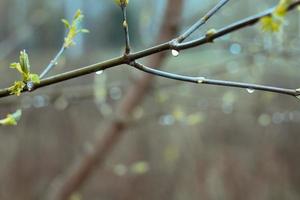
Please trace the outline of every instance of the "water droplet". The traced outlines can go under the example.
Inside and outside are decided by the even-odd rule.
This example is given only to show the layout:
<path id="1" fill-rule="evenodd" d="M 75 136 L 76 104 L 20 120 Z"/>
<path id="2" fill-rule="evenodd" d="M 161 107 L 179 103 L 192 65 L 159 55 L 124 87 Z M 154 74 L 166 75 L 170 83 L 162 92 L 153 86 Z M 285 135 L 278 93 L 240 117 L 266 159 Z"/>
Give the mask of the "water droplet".
<path id="1" fill-rule="evenodd" d="M 249 89 L 248 87 L 247 92 L 251 94 L 255 92 L 255 90 L 250 88 Z"/>
<path id="2" fill-rule="evenodd" d="M 33 100 L 32 105 L 36 108 L 40 108 L 45 107 L 49 105 L 49 98 L 46 96 L 38 95 L 34 97 L 33 96 Z"/>
<path id="3" fill-rule="evenodd" d="M 134 174 L 143 174 L 147 173 L 150 169 L 149 163 L 144 161 L 141 161 L 137 162 L 133 164 L 132 165 L 130 168 L 131 172 Z"/>
<path id="4" fill-rule="evenodd" d="M 115 174 L 119 176 L 123 176 L 126 175 L 126 174 L 128 170 L 128 169 L 125 165 L 121 164 L 117 164 L 119 165 L 114 166 L 113 170 Z"/>
<path id="5" fill-rule="evenodd" d="M 175 57 L 179 56 L 179 51 L 173 49 L 172 51 L 172 55 Z"/>
<path id="6" fill-rule="evenodd" d="M 54 65 L 58 65 L 58 62 L 55 60 L 51 60 L 51 64 Z"/>
<path id="7" fill-rule="evenodd" d="M 205 77 L 199 77 L 197 81 L 199 84 L 204 83 L 205 79 Z"/>
<path id="8" fill-rule="evenodd" d="M 272 117 L 272 122 L 275 124 L 280 124 L 284 122 L 285 118 L 284 114 L 277 112 L 278 113 L 274 113 Z"/>
<path id="9" fill-rule="evenodd" d="M 31 82 L 29 82 L 25 85 L 27 85 L 27 88 L 29 92 L 33 90 L 34 88 L 34 83 L 30 81 Z"/>
<path id="10" fill-rule="evenodd" d="M 231 45 L 229 49 L 232 54 L 237 55 L 241 53 L 242 52 L 242 48 L 240 44 L 236 43 L 235 43 Z"/>
<path id="11" fill-rule="evenodd" d="M 59 97 L 59 98 L 55 100 L 54 105 L 54 107 L 58 110 L 65 110 L 69 105 L 69 103 L 67 99 L 63 96 Z"/>
<path id="12" fill-rule="evenodd" d="M 110 88 L 109 92 L 110 96 L 113 100 L 117 100 L 121 99 L 122 95 L 122 91 L 120 87 L 116 86 L 113 86 L 115 87 Z"/>
<path id="13" fill-rule="evenodd" d="M 97 70 L 96 74 L 99 75 L 103 74 L 104 71 L 102 70 L 98 71 Z"/>
<path id="14" fill-rule="evenodd" d="M 226 114 L 231 114 L 234 110 L 234 105 L 231 103 L 224 102 L 222 105 L 222 111 Z"/>
<path id="15" fill-rule="evenodd" d="M 162 125 L 167 126 L 173 125 L 175 122 L 175 120 L 173 116 L 171 115 L 165 115 L 163 117 L 162 115 L 159 119 L 159 123 Z"/>
<path id="16" fill-rule="evenodd" d="M 260 125 L 264 127 L 269 126 L 271 122 L 271 120 L 272 120 L 270 115 L 266 114 L 261 114 L 258 118 L 257 120 Z"/>

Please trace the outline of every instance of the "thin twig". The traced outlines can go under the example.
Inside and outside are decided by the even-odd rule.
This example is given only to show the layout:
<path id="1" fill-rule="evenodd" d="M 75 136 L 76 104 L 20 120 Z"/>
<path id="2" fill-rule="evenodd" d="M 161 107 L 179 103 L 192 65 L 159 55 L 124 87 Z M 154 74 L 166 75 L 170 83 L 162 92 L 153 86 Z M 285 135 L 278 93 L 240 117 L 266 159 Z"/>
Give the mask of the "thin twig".
<path id="1" fill-rule="evenodd" d="M 56 66 L 59 59 L 62 55 L 64 52 L 66 47 L 64 46 L 66 45 L 63 45 L 60 50 L 56 55 L 51 61 L 48 65 L 40 75 L 40 77 L 39 75 L 40 79 L 44 78 L 47 73 L 55 66 Z"/>
<path id="2" fill-rule="evenodd" d="M 194 83 L 199 84 L 205 84 L 221 86 L 232 87 L 247 89 L 251 91 L 252 90 L 257 90 L 270 92 L 282 94 L 297 97 L 300 95 L 300 91 L 297 89 L 289 89 L 285 88 L 275 87 L 264 85 L 253 84 L 247 83 L 228 81 L 222 80 L 208 79 L 204 77 L 197 77 L 180 75 L 151 68 L 137 62 L 131 62 L 130 65 L 144 72 L 170 79 L 181 81 Z"/>
<path id="3" fill-rule="evenodd" d="M 220 0 L 217 5 L 216 5 L 210 10 L 198 21 L 193 25 L 186 31 L 176 39 L 176 42 L 180 43 L 184 41 L 186 39 L 193 33 L 203 25 L 216 13 L 227 3 L 230 1 L 228 0 Z"/>
<path id="4" fill-rule="evenodd" d="M 128 55 L 130 52 L 130 42 L 129 31 L 128 24 L 127 15 L 127 11 L 126 6 L 122 5 L 124 6 L 121 6 L 123 17 L 123 23 L 122 25 L 124 29 L 125 37 L 125 55 Z"/>
<path id="5" fill-rule="evenodd" d="M 263 17 L 271 15 L 276 8 L 277 7 L 273 7 L 273 8 L 268 9 L 260 13 L 240 20 L 236 22 L 224 27 L 220 29 L 214 33 L 209 35 L 209 36 L 206 35 L 194 40 L 180 44 L 175 45 L 174 49 L 178 50 L 182 50 L 203 45 L 203 44 L 212 42 L 216 39 L 228 34 L 255 24 Z M 290 11 L 294 9 L 298 6 L 300 5 L 300 1 L 299 0 L 294 2 L 289 6 L 288 11 Z"/>

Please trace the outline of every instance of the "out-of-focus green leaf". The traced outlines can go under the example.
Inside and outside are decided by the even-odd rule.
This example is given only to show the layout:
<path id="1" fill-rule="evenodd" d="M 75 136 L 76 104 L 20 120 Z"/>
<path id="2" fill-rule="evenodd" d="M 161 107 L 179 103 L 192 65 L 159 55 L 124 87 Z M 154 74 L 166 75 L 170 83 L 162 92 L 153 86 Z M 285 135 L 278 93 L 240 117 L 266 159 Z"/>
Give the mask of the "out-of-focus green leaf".
<path id="1" fill-rule="evenodd" d="M 78 35 L 76 34 L 83 33 L 89 33 L 89 30 L 80 28 L 80 24 L 84 16 L 81 11 L 82 10 L 77 10 L 75 14 L 71 23 L 65 19 L 62 19 L 62 21 L 65 25 L 68 30 L 69 28 L 69 31 L 67 35 L 64 40 L 64 46 L 65 48 L 69 48 L 70 46 L 75 45 L 74 38 Z"/>
<path id="2" fill-rule="evenodd" d="M 18 124 L 16 123 L 20 120 L 22 113 L 22 111 L 21 110 L 17 110 L 16 112 L 12 114 L 8 114 L 6 118 L 0 120 L 0 125 L 5 126 L 13 126 Z"/>

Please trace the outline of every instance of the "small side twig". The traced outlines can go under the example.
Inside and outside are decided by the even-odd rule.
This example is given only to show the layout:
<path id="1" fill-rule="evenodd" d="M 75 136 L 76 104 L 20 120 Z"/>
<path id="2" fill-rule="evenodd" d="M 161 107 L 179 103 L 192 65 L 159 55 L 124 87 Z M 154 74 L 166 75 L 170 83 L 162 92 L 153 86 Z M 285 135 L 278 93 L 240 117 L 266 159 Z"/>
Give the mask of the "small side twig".
<path id="1" fill-rule="evenodd" d="M 176 42 L 180 43 L 184 41 L 186 39 L 193 33 L 203 25 L 215 14 L 227 3 L 230 1 L 228 0 L 220 0 L 220 1 L 199 20 L 187 30 L 176 39 Z"/>
<path id="2" fill-rule="evenodd" d="M 62 55 L 64 52 L 66 48 L 64 45 L 63 45 L 59 51 L 56 55 L 51 61 L 48 65 L 43 71 L 40 75 L 40 77 L 39 75 L 40 79 L 44 78 L 51 69 L 55 66 L 56 66 L 59 59 Z"/>
<path id="3" fill-rule="evenodd" d="M 130 49 L 130 43 L 129 30 L 128 26 L 127 13 L 126 5 L 121 5 L 122 12 L 123 16 L 123 21 L 122 25 L 124 29 L 125 37 L 125 50 L 124 54 L 127 55 L 129 54 L 131 50 Z"/>

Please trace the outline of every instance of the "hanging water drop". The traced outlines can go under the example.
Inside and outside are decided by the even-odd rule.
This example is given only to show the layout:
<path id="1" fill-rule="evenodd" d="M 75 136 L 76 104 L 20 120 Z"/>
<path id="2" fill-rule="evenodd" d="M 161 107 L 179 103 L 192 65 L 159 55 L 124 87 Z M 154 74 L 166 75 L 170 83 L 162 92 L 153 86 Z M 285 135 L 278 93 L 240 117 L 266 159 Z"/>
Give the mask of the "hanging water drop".
<path id="1" fill-rule="evenodd" d="M 173 49 L 172 51 L 172 55 L 175 57 L 179 56 L 179 51 Z"/>
<path id="2" fill-rule="evenodd" d="M 297 93 L 295 97 L 300 100 L 300 88 L 296 89 L 296 91 Z"/>
<path id="3" fill-rule="evenodd" d="M 30 92 L 31 91 L 34 89 L 34 83 L 30 81 L 31 82 L 28 82 L 26 83 L 28 91 Z"/>
<path id="4" fill-rule="evenodd" d="M 56 60 L 51 60 L 51 64 L 55 66 L 59 64 L 58 63 Z"/>
<path id="5" fill-rule="evenodd" d="M 104 71 L 102 70 L 98 71 L 97 70 L 96 74 L 99 75 L 103 74 Z"/>
<path id="6" fill-rule="evenodd" d="M 248 87 L 247 92 L 251 94 L 255 92 L 255 90 L 250 88 L 249 89 Z"/>

